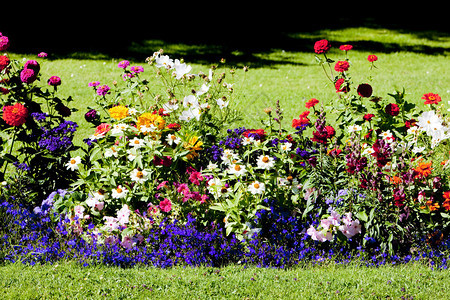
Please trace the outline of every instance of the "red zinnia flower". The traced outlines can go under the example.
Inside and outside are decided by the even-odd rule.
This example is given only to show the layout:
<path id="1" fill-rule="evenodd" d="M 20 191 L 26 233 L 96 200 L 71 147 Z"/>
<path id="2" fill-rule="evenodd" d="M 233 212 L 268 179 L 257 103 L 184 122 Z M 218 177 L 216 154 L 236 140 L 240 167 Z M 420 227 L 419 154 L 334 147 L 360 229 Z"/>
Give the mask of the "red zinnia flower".
<path id="1" fill-rule="evenodd" d="M 378 57 L 375 55 L 369 55 L 367 58 L 367 59 L 369 62 L 373 62 L 378 60 Z"/>
<path id="2" fill-rule="evenodd" d="M 249 129 L 242 133 L 242 135 L 247 138 L 248 138 L 250 134 L 252 134 L 251 136 L 256 139 L 258 139 L 260 140 L 265 138 L 266 134 L 264 130 L 262 129 Z"/>
<path id="3" fill-rule="evenodd" d="M 349 68 L 349 62 L 347 61 L 338 61 L 335 66 L 334 69 L 338 72 L 344 72 L 348 70 Z"/>
<path id="4" fill-rule="evenodd" d="M 441 97 L 437 94 L 431 93 L 427 93 L 426 95 L 425 93 L 421 99 L 425 100 L 424 104 L 426 105 L 429 104 L 436 104 L 441 101 Z"/>
<path id="5" fill-rule="evenodd" d="M 368 84 L 364 83 L 358 86 L 357 91 L 358 95 L 362 96 L 360 97 L 365 97 L 367 98 L 371 96 L 373 91 L 372 87 Z"/>
<path id="6" fill-rule="evenodd" d="M 3 109 L 3 119 L 8 125 L 13 126 L 20 126 L 25 123 L 26 119 L 28 115 L 28 111 L 26 107 L 19 103 L 14 104 L 16 105 L 10 106 L 4 106 Z"/>
<path id="7" fill-rule="evenodd" d="M 328 40 L 323 39 L 316 42 L 314 46 L 315 53 L 320 54 L 328 52 L 331 47 L 331 45 Z"/>
<path id="8" fill-rule="evenodd" d="M 10 61 L 8 57 L 4 55 L 0 56 L 0 72 L 2 71 L 9 65 Z"/>
<path id="9" fill-rule="evenodd" d="M 343 51 L 348 51 L 352 49 L 354 47 L 351 45 L 342 45 L 338 48 Z"/>
<path id="10" fill-rule="evenodd" d="M 308 100 L 305 105 L 306 108 L 308 109 L 315 106 L 315 105 L 319 103 L 319 100 L 318 100 L 314 98 L 311 98 L 313 99 Z"/>
<path id="11" fill-rule="evenodd" d="M 105 134 L 110 131 L 111 127 L 111 124 L 106 123 L 102 123 L 96 127 L 95 134 L 100 135 L 101 133 L 101 135 Z"/>
<path id="12" fill-rule="evenodd" d="M 343 78 L 341 78 L 337 80 L 335 84 L 335 88 L 337 93 L 339 92 L 343 92 L 345 93 L 349 92 L 350 89 L 348 85 L 346 84 L 345 83 L 345 79 Z"/>
<path id="13" fill-rule="evenodd" d="M 327 131 L 327 138 L 331 138 L 336 135 L 334 134 L 336 133 L 334 128 L 331 126 L 325 126 L 325 130 Z"/>

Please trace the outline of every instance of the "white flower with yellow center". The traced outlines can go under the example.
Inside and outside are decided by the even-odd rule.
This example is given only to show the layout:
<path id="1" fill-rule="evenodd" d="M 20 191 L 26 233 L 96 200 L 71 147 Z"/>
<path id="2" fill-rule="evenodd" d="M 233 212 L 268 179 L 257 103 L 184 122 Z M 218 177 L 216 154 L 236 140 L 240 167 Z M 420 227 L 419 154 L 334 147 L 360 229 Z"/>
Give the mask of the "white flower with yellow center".
<path id="1" fill-rule="evenodd" d="M 121 185 L 120 185 L 116 188 L 112 189 L 111 193 L 111 197 L 115 199 L 119 199 L 124 198 L 126 197 L 128 192 L 129 192 L 126 188 Z"/>
<path id="2" fill-rule="evenodd" d="M 265 190 L 265 186 L 264 183 L 258 182 L 259 181 L 254 181 L 249 185 L 248 190 L 254 195 L 259 194 L 263 194 Z"/>
<path id="3" fill-rule="evenodd" d="M 178 145 L 181 141 L 181 139 L 175 135 L 173 134 L 168 134 L 167 138 L 166 136 L 166 141 L 171 147 L 174 144 Z"/>
<path id="4" fill-rule="evenodd" d="M 245 165 L 240 164 L 238 163 L 234 163 L 236 164 L 231 164 L 229 169 L 226 171 L 230 174 L 235 175 L 239 177 L 244 175 L 247 172 L 246 169 Z"/>
<path id="5" fill-rule="evenodd" d="M 65 165 L 68 170 L 72 170 L 73 171 L 78 169 L 80 167 L 78 166 L 81 162 L 81 160 L 80 156 L 76 156 L 76 157 L 70 159 L 69 162 Z"/>
<path id="6" fill-rule="evenodd" d="M 258 168 L 259 168 L 267 170 L 273 168 L 273 167 L 275 163 L 273 158 L 267 155 L 260 155 L 257 160 L 257 164 Z"/>
<path id="7" fill-rule="evenodd" d="M 360 131 L 362 130 L 362 127 L 359 125 L 355 125 L 357 124 L 348 126 L 348 132 L 350 133 Z"/>
<path id="8" fill-rule="evenodd" d="M 134 149 L 142 148 L 140 147 L 144 146 L 144 140 L 140 139 L 136 137 L 135 137 L 131 140 L 130 140 L 129 144 L 130 146 L 136 148 Z"/>
<path id="9" fill-rule="evenodd" d="M 131 172 L 130 176 L 132 181 L 134 181 L 138 183 L 144 183 L 148 178 L 148 172 L 144 170 L 141 170 L 135 169 Z"/>

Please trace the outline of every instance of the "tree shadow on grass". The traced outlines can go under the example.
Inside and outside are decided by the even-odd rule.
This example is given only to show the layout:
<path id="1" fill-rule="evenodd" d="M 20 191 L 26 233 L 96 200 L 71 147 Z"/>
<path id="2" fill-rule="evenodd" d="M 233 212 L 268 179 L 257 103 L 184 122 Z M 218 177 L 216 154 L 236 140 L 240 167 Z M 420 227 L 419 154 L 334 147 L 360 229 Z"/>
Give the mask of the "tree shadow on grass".
<path id="1" fill-rule="evenodd" d="M 412 37 L 434 41 L 449 41 L 448 29 L 439 22 L 435 23 L 428 22 L 429 28 L 418 28 L 414 17 L 408 16 L 389 18 L 386 14 L 382 17 L 366 16 L 336 17 L 332 15 L 322 15 L 321 22 L 311 22 L 311 18 L 295 18 L 296 14 L 284 12 L 285 20 L 275 22 L 262 18 L 251 19 L 246 22 L 228 22 L 223 26 L 218 23 L 189 23 L 185 26 L 155 26 L 144 21 L 134 22 L 132 27 L 123 26 L 114 19 L 96 19 L 98 23 L 85 25 L 79 23 L 74 27 L 53 27 L 51 31 L 40 34 L 30 34 L 27 27 L 1 28 L 4 34 L 9 36 L 11 41 L 11 51 L 18 53 L 36 53 L 43 51 L 50 53 L 50 59 L 66 58 L 97 59 L 123 58 L 138 62 L 144 60 L 162 47 L 169 56 L 183 58 L 190 63 L 217 64 L 222 57 L 231 65 L 239 66 L 248 65 L 254 68 L 273 66 L 284 64 L 303 65 L 285 57 L 276 59 L 268 55 L 278 50 L 313 53 L 313 45 L 319 38 L 326 38 L 327 29 L 331 31 L 355 27 L 380 28 L 390 28 L 399 33 L 409 33 Z M 373 51 L 379 53 L 389 53 L 402 51 L 435 55 L 446 55 L 450 51 L 448 47 L 413 44 L 350 39 L 347 43 L 352 44 L 358 51 Z M 40 27 L 51 27 L 52 24 L 44 24 Z M 60 20 L 67 22 L 66 16 Z M 395 24 L 390 20 L 396 20 Z"/>

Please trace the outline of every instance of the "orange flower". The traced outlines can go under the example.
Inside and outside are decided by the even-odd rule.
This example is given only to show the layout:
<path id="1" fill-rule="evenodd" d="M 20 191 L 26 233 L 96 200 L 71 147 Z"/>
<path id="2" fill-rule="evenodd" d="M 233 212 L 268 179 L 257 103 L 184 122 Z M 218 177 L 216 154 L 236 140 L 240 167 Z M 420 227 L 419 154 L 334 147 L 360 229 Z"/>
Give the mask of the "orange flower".
<path id="1" fill-rule="evenodd" d="M 417 174 L 415 177 L 415 178 L 419 178 L 421 177 L 425 178 L 431 174 L 433 168 L 431 168 L 432 162 L 427 163 L 419 162 L 419 163 L 418 167 L 413 170 L 415 170 Z"/>
<path id="2" fill-rule="evenodd" d="M 450 210 L 450 199 L 446 199 L 443 203 L 442 205 L 445 210 L 448 211 Z"/>
<path id="3" fill-rule="evenodd" d="M 390 178 L 390 182 L 394 185 L 400 184 L 402 181 L 403 180 L 399 177 L 397 176 L 393 176 Z"/>
<path id="4" fill-rule="evenodd" d="M 426 206 L 422 206 L 419 208 L 424 209 L 426 209 L 428 206 L 428 208 L 430 211 L 434 211 L 440 208 L 439 204 L 438 203 L 434 203 L 430 200 L 429 199 L 426 203 Z"/>

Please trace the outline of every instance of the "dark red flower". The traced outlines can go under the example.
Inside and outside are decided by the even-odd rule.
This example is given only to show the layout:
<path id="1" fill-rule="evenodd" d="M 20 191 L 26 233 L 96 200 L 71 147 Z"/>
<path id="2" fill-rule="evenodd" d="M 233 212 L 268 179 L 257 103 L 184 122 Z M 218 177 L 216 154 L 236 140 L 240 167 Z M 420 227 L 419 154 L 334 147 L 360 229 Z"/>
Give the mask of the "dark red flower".
<path id="1" fill-rule="evenodd" d="M 316 42 L 314 46 L 315 53 L 320 54 L 328 52 L 331 47 L 331 45 L 328 40 L 323 39 Z"/>
<path id="2" fill-rule="evenodd" d="M 411 120 L 406 120 L 405 123 L 405 127 L 408 129 L 416 125 L 417 120 L 413 119 L 409 119 Z"/>
<path id="3" fill-rule="evenodd" d="M 385 112 L 390 115 L 393 116 L 397 116 L 399 113 L 399 106 L 397 104 L 391 103 L 392 104 L 388 104 L 385 108 Z"/>
<path id="4" fill-rule="evenodd" d="M 369 97 L 372 95 L 373 90 L 371 86 L 369 84 L 363 83 L 364 84 L 360 84 L 357 89 L 357 93 L 362 97 L 368 98 Z"/>

